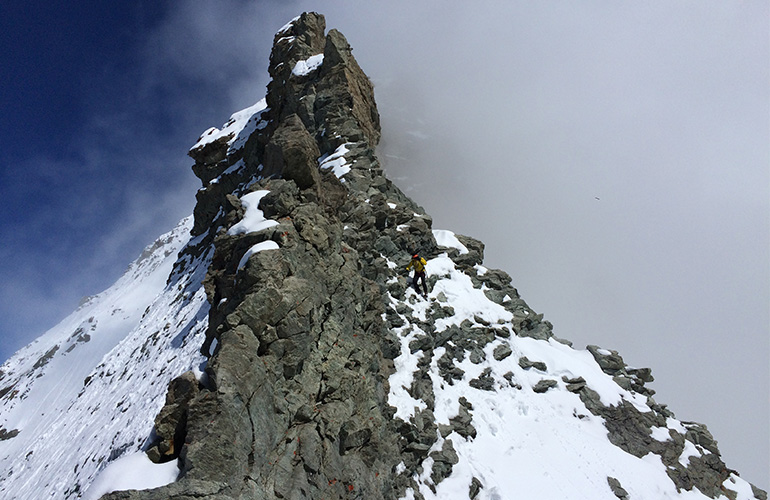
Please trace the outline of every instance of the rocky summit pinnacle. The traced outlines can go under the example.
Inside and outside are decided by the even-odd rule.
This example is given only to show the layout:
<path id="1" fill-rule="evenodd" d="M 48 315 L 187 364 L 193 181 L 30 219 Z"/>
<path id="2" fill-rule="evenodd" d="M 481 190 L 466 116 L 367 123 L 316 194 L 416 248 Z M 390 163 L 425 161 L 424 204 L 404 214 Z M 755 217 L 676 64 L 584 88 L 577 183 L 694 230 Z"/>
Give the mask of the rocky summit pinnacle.
<path id="1" fill-rule="evenodd" d="M 766 493 L 743 480 L 721 460 L 716 441 L 703 424 L 678 420 L 666 406 L 655 402 L 650 369 L 628 367 L 619 353 L 593 346 L 581 351 L 553 335 L 552 325 L 523 302 L 506 272 L 483 267 L 483 242 L 432 227 L 432 218 L 385 176 L 375 152 L 381 132 L 372 84 L 357 63 L 345 37 L 335 30 L 326 31 L 324 16 L 305 12 L 277 32 L 269 62 L 270 81 L 265 99 L 234 115 L 222 128 L 207 129 L 189 152 L 201 182 L 193 219 L 149 249 L 116 290 L 121 291 L 171 272 L 165 287 L 152 288 L 152 301 L 120 306 L 121 293 L 99 295 L 32 350 L 23 352 L 0 369 L 0 451 L 8 471 L 0 480 L 0 492 L 25 498 L 184 499 L 500 499 L 511 498 L 606 499 L 767 499 Z M 50 404 L 55 433 L 14 413 L 36 394 L 36 385 L 57 375 L 56 366 L 98 344 L 95 367 L 85 366 L 83 386 Z M 405 269 L 415 251 L 424 259 L 429 293 L 424 297 L 411 288 Z M 110 478 L 125 476 L 137 456 L 150 477 L 167 470 L 166 479 L 119 484 Z M 81 442 L 71 460 L 52 452 L 65 448 L 68 431 Z M 48 478 L 47 482 L 21 481 L 26 470 Z M 109 323 L 118 311 L 125 311 L 123 331 Z M 124 334 L 106 342 L 100 324 Z"/>

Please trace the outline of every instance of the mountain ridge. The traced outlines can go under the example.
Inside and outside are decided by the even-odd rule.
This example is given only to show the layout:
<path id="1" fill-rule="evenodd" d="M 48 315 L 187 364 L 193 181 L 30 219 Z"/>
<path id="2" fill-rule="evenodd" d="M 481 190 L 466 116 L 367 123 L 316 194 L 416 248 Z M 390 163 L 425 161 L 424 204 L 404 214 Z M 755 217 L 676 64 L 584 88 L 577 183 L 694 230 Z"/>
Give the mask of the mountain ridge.
<path id="1" fill-rule="evenodd" d="M 562 410 L 574 406 L 570 429 L 594 437 L 601 445 L 572 451 L 573 455 L 603 449 L 602 432 L 624 460 L 646 469 L 636 481 L 622 467 L 609 475 L 593 470 L 580 485 L 601 498 L 644 498 L 643 479 L 667 496 L 763 498 L 722 464 L 714 441 L 704 426 L 676 421 L 672 413 L 652 399 L 650 370 L 629 368 L 617 353 L 593 347 L 581 354 L 553 336 L 551 325 L 526 305 L 504 272 L 483 267 L 483 244 L 469 237 L 432 230 L 432 219 L 384 176 L 374 151 L 380 133 L 372 86 L 357 64 L 344 37 L 333 29 L 326 37 L 323 16 L 306 12 L 276 33 L 266 103 L 246 119 L 250 137 L 228 130 L 208 131 L 190 152 L 204 187 L 198 192 L 191 240 L 182 250 L 169 280 L 196 297 L 172 298 L 194 310 L 195 340 L 206 334 L 200 351 L 207 360 L 205 374 L 184 375 L 173 383 L 165 406 L 155 419 L 155 433 L 143 446 L 156 461 L 180 460 L 180 480 L 156 490 L 111 493 L 105 498 L 322 498 L 448 498 L 447 491 L 463 491 L 459 497 L 502 498 L 518 490 L 497 471 L 476 469 L 468 457 L 480 459 L 477 448 L 503 427 L 522 438 L 502 420 L 490 423 L 505 399 L 520 416 L 509 420 L 532 426 L 527 416 L 549 405 L 563 425 Z M 399 273 L 416 248 L 429 258 L 430 300 L 422 301 Z M 570 498 L 566 484 L 579 479 L 559 469 L 567 479 L 552 486 L 533 469 L 530 489 Z M 551 457 L 552 449 L 537 440 L 547 426 L 526 435 L 531 453 Z M 246 201 L 253 193 L 261 195 L 254 208 Z M 589 463 L 613 467 L 596 456 Z M 117 446 L 106 460 L 125 452 Z M 68 498 L 82 493 L 70 485 Z M 520 480 L 522 472 L 505 471 Z M 232 230 L 245 222 L 246 231 Z"/>

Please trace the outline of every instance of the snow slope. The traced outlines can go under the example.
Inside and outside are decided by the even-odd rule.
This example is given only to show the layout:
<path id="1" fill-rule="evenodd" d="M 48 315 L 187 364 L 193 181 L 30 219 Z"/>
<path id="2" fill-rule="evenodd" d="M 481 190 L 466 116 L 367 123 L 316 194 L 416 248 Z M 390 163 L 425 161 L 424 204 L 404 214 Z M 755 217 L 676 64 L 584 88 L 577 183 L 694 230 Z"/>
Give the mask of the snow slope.
<path id="1" fill-rule="evenodd" d="M 201 283 L 208 265 L 209 255 L 186 255 L 177 263 L 178 253 L 187 246 L 192 220 L 191 216 L 149 246 L 114 285 L 99 295 L 90 298 L 77 310 L 30 345 L 22 349 L 0 367 L 0 425 L 6 434 L 0 445 L 0 497 L 27 499 L 52 498 L 77 498 L 102 467 L 123 454 L 140 449 L 151 433 L 154 416 L 163 404 L 168 382 L 186 370 L 197 369 L 204 359 L 198 352 L 207 323 L 208 306 Z M 171 273 L 175 264 L 186 267 L 183 273 Z"/>
<path id="2" fill-rule="evenodd" d="M 463 372 L 460 379 L 447 380 L 439 368 L 446 347 L 435 348 L 427 373 L 431 381 L 435 400 L 433 412 L 438 426 L 437 439 L 423 463 L 423 472 L 414 476 L 423 498 L 439 500 L 467 499 L 474 479 L 482 486 L 476 498 L 494 500 L 520 498 L 610 500 L 618 499 L 608 483 L 608 477 L 616 478 L 632 499 L 707 499 L 698 489 L 678 492 L 658 454 L 637 458 L 611 443 L 603 419 L 588 411 L 578 395 L 567 390 L 567 381 L 581 376 L 588 386 L 598 393 L 604 405 L 616 405 L 625 399 L 643 412 L 651 412 L 643 395 L 622 388 L 603 371 L 588 351 L 575 349 L 554 339 L 540 340 L 513 335 L 498 336 L 485 346 L 482 353 L 472 354 L 453 364 Z M 400 312 L 403 325 L 395 329 L 401 341 L 401 355 L 394 360 L 397 370 L 390 378 L 389 403 L 397 408 L 396 416 L 406 421 L 429 405 L 410 394 L 424 350 L 415 349 L 414 342 L 427 335 L 419 326 L 430 319 L 429 310 L 437 305 L 452 312 L 449 316 L 435 321 L 434 338 L 451 327 L 458 327 L 465 322 L 480 328 L 491 325 L 500 332 L 515 332 L 511 313 L 485 296 L 484 287 L 475 288 L 470 276 L 458 270 L 445 253 L 427 262 L 427 276 L 437 278 L 427 300 L 423 300 L 410 288 L 404 298 L 389 297 L 392 307 Z M 435 459 L 429 455 L 441 451 L 447 440 L 458 457 L 450 475 L 437 484 L 431 476 Z M 754 498 L 750 485 L 734 474 L 725 482 L 724 487 L 737 493 L 737 500 Z M 674 418 L 668 418 L 666 428 L 655 428 L 652 436 L 660 441 L 671 439 L 670 432 L 686 434 L 686 426 Z M 471 413 L 475 435 L 461 435 L 451 424 L 461 413 L 461 405 Z M 441 246 L 467 251 L 450 231 L 433 231 Z M 686 464 L 691 456 L 704 456 L 704 449 L 688 442 L 679 462 Z M 521 357 L 544 363 L 541 368 L 520 366 Z M 543 380 L 551 380 L 552 388 L 544 390 L 536 387 Z M 415 489 L 408 489 L 403 499 L 415 499 Z M 476 265 L 475 272 L 482 276 L 488 269 Z M 473 380 L 486 382 L 486 387 L 471 384 Z"/>
<path id="3" fill-rule="evenodd" d="M 174 481 L 173 464 L 152 465 L 140 451 L 151 436 L 155 417 L 164 403 L 169 381 L 191 369 L 201 378 L 206 358 L 198 352 L 204 341 L 209 309 L 202 283 L 214 252 L 206 232 L 191 240 L 192 215 L 151 244 L 115 284 L 102 293 L 86 299 L 76 311 L 0 366 L 0 471 L 0 498 L 36 499 L 96 498 L 106 492 L 125 488 L 144 489 Z M 249 135 L 266 124 L 260 119 L 267 106 L 264 99 L 236 113 L 220 128 L 208 128 L 191 149 L 201 148 L 214 141 L 225 141 L 229 154 L 238 154 Z M 257 207 L 259 193 L 243 201 L 249 211 L 242 230 L 249 232 L 275 221 L 265 221 Z M 243 166 L 242 160 L 232 166 L 233 170 Z"/>

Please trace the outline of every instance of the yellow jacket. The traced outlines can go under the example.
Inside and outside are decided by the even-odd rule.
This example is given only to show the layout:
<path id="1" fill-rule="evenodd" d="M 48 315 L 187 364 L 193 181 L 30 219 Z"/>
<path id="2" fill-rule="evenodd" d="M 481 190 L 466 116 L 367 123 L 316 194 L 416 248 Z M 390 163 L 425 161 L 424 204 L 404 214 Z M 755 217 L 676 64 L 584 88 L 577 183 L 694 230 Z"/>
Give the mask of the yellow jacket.
<path id="1" fill-rule="evenodd" d="M 413 266 L 417 272 L 421 273 L 425 271 L 425 267 L 427 263 L 424 258 L 421 258 L 417 259 L 412 259 L 406 268 L 408 272 Z"/>

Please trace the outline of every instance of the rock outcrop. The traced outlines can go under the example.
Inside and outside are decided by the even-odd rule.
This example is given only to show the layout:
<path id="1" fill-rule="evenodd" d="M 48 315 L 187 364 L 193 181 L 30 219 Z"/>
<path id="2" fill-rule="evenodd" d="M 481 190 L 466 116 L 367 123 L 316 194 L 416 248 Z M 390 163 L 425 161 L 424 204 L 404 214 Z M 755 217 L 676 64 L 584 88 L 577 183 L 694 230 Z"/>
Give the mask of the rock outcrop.
<path id="1" fill-rule="evenodd" d="M 166 406 L 156 420 L 157 443 L 152 448 L 155 460 L 181 459 L 183 479 L 164 488 L 149 492 L 113 493 L 110 498 L 184 498 L 208 494 L 224 498 L 396 498 L 393 470 L 401 460 L 397 425 L 387 401 L 387 378 L 392 369 L 383 314 L 386 310 L 376 278 L 381 267 L 374 257 L 381 229 L 394 217 L 384 200 L 397 199 L 404 207 L 395 225 L 413 219 L 418 208 L 383 176 L 373 151 L 381 134 L 371 83 L 358 66 L 343 35 L 333 30 L 326 36 L 323 16 L 308 12 L 277 33 L 270 65 L 272 79 L 259 125 L 240 151 L 229 151 L 231 136 L 191 151 L 205 188 L 199 192 L 194 233 L 213 243 L 216 249 L 205 284 L 212 308 L 204 354 L 210 355 L 207 384 L 182 401 L 172 395 L 181 383 L 173 382 Z M 269 191 L 258 204 L 264 216 L 278 223 L 264 230 L 234 234 L 230 229 L 246 214 L 239 197 L 262 190 Z M 432 240 L 429 219 L 421 220 L 418 236 L 386 241 L 392 253 L 408 253 L 413 246 Z M 342 182 L 332 169 L 319 168 L 319 159 L 336 154 L 351 169 Z M 245 254 L 264 242 L 274 242 L 278 249 Z M 307 73 L 307 61 L 314 57 L 324 62 Z M 184 429 L 184 446 L 178 447 L 180 427 Z"/>
<path id="2" fill-rule="evenodd" d="M 430 217 L 385 177 L 374 151 L 381 135 L 372 84 L 358 65 L 344 36 L 335 30 L 326 33 L 323 15 L 304 13 L 276 34 L 269 67 L 271 78 L 264 107 L 252 115 L 248 138 L 225 134 L 199 144 L 190 152 L 204 187 L 198 192 L 193 231 L 202 249 L 213 244 L 214 254 L 204 283 L 211 308 L 203 354 L 208 357 L 205 379 L 197 381 L 190 372 L 172 382 L 165 406 L 155 420 L 157 437 L 148 452 L 155 461 L 180 460 L 180 480 L 156 490 L 113 492 L 104 499 L 275 498 L 401 498 L 409 488 L 416 499 L 448 478 L 459 461 L 457 442 L 476 438 L 475 405 L 463 396 L 452 403 L 456 408 L 444 422 L 438 416 L 437 391 L 465 380 L 479 394 L 526 391 L 544 399 L 561 390 L 583 405 L 575 410 L 575 419 L 602 418 L 611 443 L 633 456 L 658 455 L 677 490 L 697 490 L 709 497 L 736 497 L 725 485 L 733 473 L 721 461 L 715 442 L 703 425 L 683 423 L 681 432 L 670 429 L 672 413 L 652 399 L 650 370 L 628 368 L 617 353 L 589 346 L 598 368 L 618 385 L 617 393 L 636 398 L 609 405 L 581 374 L 548 372 L 552 363 L 526 357 L 512 340 L 517 337 L 558 349 L 570 344 L 553 337 L 552 325 L 527 306 L 504 271 L 482 268 L 484 244 L 459 234 L 455 243 L 437 242 Z M 447 269 L 429 277 L 432 290 L 452 272 L 495 311 L 468 314 L 446 289 L 421 305 L 400 271 L 417 248 L 427 259 L 440 258 Z M 415 409 L 396 409 L 389 403 L 390 380 L 396 358 L 414 359 L 413 375 L 403 390 L 415 403 Z M 619 498 L 633 498 L 618 479 L 605 475 L 607 492 Z M 473 499 L 488 487 L 475 475 L 468 482 L 468 496 Z M 690 462 L 681 461 L 686 447 Z"/>

